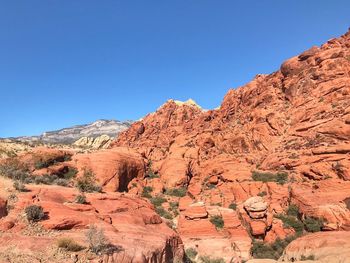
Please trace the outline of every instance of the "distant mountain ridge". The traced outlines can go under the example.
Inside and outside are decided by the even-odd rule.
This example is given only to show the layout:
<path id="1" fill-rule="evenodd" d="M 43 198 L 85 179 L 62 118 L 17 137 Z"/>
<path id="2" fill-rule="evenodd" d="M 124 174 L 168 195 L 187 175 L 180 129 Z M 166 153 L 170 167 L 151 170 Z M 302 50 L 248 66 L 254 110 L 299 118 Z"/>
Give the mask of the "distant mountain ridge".
<path id="1" fill-rule="evenodd" d="M 25 136 L 10 138 L 16 140 L 23 142 L 40 142 L 44 143 L 65 144 L 69 144 L 73 143 L 83 137 L 95 138 L 102 135 L 107 135 L 111 137 L 116 137 L 120 132 L 124 131 L 129 128 L 132 122 L 130 121 L 125 121 L 109 120 L 101 119 L 94 122 L 87 124 L 81 125 L 77 125 L 70 127 L 65 128 L 58 130 L 45 132 L 41 135 L 37 136 Z"/>

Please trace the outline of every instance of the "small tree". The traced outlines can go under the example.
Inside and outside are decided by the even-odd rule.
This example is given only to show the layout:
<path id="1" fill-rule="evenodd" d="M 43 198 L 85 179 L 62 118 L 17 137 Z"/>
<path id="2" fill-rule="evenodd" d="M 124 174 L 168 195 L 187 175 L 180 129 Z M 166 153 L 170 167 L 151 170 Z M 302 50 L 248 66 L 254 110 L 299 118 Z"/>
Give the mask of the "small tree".
<path id="1" fill-rule="evenodd" d="M 25 213 L 28 220 L 28 221 L 33 222 L 37 222 L 43 219 L 45 216 L 44 212 L 42 207 L 37 205 L 32 205 L 25 208 Z"/>
<path id="2" fill-rule="evenodd" d="M 78 194 L 80 195 L 77 195 L 75 199 L 75 203 L 81 204 L 85 204 L 87 203 L 86 198 L 87 197 L 83 194 Z"/>
<path id="3" fill-rule="evenodd" d="M 25 184 L 24 184 L 20 181 L 16 181 L 13 183 L 13 187 L 16 188 L 14 189 L 20 192 L 26 192 L 27 190 L 25 186 Z"/>
<path id="4" fill-rule="evenodd" d="M 92 171 L 85 168 L 83 176 L 77 180 L 76 186 L 80 192 L 101 192 L 101 187 L 95 184 L 95 177 Z"/>
<path id="5" fill-rule="evenodd" d="M 305 229 L 309 232 L 317 232 L 321 231 L 322 228 L 324 224 L 324 220 L 320 218 L 308 217 L 306 217 L 304 221 Z"/>
<path id="6" fill-rule="evenodd" d="M 224 221 L 221 215 L 215 215 L 211 217 L 210 220 L 211 223 L 214 224 L 217 229 L 222 229 L 224 226 Z"/>
<path id="7" fill-rule="evenodd" d="M 235 210 L 237 209 L 237 204 L 233 202 L 229 205 L 229 207 L 230 209 Z"/>
<path id="8" fill-rule="evenodd" d="M 89 249 L 94 253 L 97 254 L 101 253 L 107 248 L 109 244 L 107 239 L 104 234 L 104 232 L 102 228 L 98 229 L 95 225 L 91 225 L 87 232 L 86 233 L 86 238 L 89 245 Z"/>

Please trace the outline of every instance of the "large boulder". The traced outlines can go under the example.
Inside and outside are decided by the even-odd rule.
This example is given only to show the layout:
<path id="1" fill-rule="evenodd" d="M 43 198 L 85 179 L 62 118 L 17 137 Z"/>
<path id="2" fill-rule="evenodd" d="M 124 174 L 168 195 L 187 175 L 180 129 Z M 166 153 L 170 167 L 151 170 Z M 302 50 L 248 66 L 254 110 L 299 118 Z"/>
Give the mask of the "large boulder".
<path id="1" fill-rule="evenodd" d="M 75 155 L 71 163 L 77 167 L 79 171 L 79 176 L 82 176 L 85 170 L 91 170 L 99 184 L 102 186 L 105 191 L 120 191 L 118 192 L 128 191 L 128 183 L 135 178 L 143 179 L 145 172 L 145 163 L 141 155 L 131 149 L 123 148 L 114 148 L 116 149 L 101 150 L 93 153 L 79 154 Z"/>

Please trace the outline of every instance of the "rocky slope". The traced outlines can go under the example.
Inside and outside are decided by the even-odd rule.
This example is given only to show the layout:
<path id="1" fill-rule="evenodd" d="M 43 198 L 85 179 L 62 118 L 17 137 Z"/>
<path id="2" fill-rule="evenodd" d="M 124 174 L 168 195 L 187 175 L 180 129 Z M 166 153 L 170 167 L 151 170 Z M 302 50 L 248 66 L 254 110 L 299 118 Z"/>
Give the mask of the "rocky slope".
<path id="1" fill-rule="evenodd" d="M 56 131 L 52 131 L 46 132 L 39 136 L 34 136 L 11 138 L 23 142 L 37 143 L 38 142 L 49 144 L 71 144 L 83 137 L 87 137 L 88 140 L 93 140 L 97 137 L 102 135 L 106 135 L 114 138 L 117 135 L 121 132 L 129 128 L 131 122 L 127 121 L 123 122 L 112 120 L 98 120 L 92 123 L 84 125 L 77 125 L 72 127 L 61 129 Z"/>
<path id="2" fill-rule="evenodd" d="M 295 262 L 308 259 L 318 262 L 348 262 L 350 243 L 346 242 L 350 230 L 350 32 L 338 38 L 330 40 L 320 47 L 314 47 L 284 62 L 279 70 L 269 75 L 259 75 L 244 87 L 228 91 L 219 109 L 205 111 L 192 101 L 184 102 L 169 100 L 155 112 L 134 123 L 105 149 L 89 152 L 73 149 L 60 149 L 37 147 L 12 158 L 0 161 L 0 172 L 3 176 L 24 181 L 28 192 L 19 192 L 20 187 L 1 177 L 0 196 L 0 256 L 11 261 L 14 257 L 23 258 L 22 262 L 69 262 L 70 256 L 72 262 L 104 262 L 139 263 L 198 262 L 274 262 L 273 260 L 255 261 L 251 257 L 277 259 Z M 115 250 L 95 255 L 89 250 L 84 235 L 93 224 L 103 228 Z M 24 210 L 30 204 L 42 205 L 46 217 L 33 225 L 24 219 Z M 73 254 L 57 247 L 57 239 L 66 235 L 86 247 L 81 251 Z M 102 189 L 103 193 L 85 193 L 87 201 L 79 205 L 75 200 L 79 193 L 74 187 L 96 191 Z"/>
<path id="3" fill-rule="evenodd" d="M 219 110 L 203 111 L 195 105 L 178 104 L 170 100 L 156 112 L 135 123 L 126 131 L 120 134 L 112 146 L 130 147 L 137 150 L 151 165 L 152 173 L 160 176 L 154 180 L 147 180 L 143 182 L 158 190 L 152 194 L 161 195 L 169 189 L 183 187 L 187 189 L 186 201 L 180 198 L 180 203 L 185 202 L 178 218 L 178 229 L 186 247 L 196 247 L 199 252 L 223 257 L 228 261 L 236 255 L 246 258 L 249 253 L 250 237 L 271 243 L 276 237 L 285 238 L 290 230 L 275 216 L 286 211 L 291 204 L 299 206 L 301 218 L 311 217 L 324 219 L 324 230 L 350 230 L 350 213 L 348 203 L 350 193 L 350 32 L 338 38 L 332 39 L 319 47 L 314 47 L 284 62 L 279 70 L 269 75 L 257 75 L 254 80 L 242 87 L 227 93 Z M 224 229 L 217 232 L 209 222 L 214 213 L 224 218 L 225 224 Z M 253 208 L 245 203 L 258 195 L 264 200 L 255 200 L 260 208 Z M 265 182 L 260 181 L 277 181 L 285 175 L 289 176 L 285 183 Z M 229 212 L 228 208 L 231 203 L 238 207 L 235 212 Z"/>

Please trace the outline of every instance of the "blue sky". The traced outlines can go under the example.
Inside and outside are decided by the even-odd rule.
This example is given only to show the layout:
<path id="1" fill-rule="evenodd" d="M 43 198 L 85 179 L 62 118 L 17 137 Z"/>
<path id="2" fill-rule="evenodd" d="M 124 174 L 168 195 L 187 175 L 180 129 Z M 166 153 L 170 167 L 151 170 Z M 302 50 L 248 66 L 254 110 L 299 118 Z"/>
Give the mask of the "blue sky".
<path id="1" fill-rule="evenodd" d="M 102 0 L 22 0 L 0 1 L 0 137 L 39 134 L 44 131 L 90 122 L 100 118 L 125 120 L 139 118 L 156 109 L 169 98 L 181 100 L 192 98 L 205 108 L 214 108 L 219 105 L 228 89 L 238 87 L 246 83 L 259 73 L 270 73 L 278 69 L 282 61 L 314 45 L 319 45 L 331 38 L 345 33 L 350 25 L 350 4 L 348 0 L 331 1 L 313 0 L 276 1 L 258 0 L 254 1 L 214 0 Z"/>

